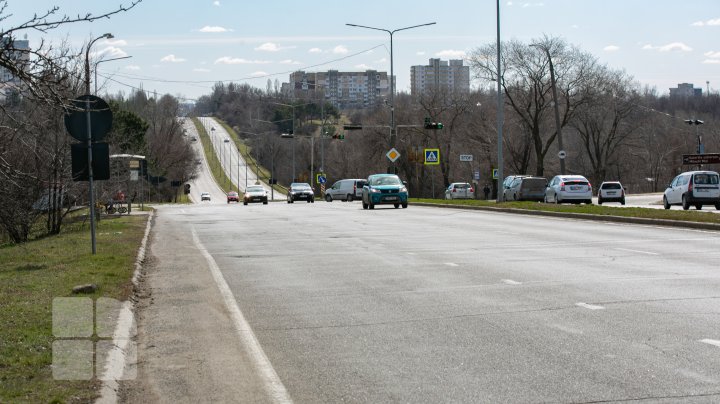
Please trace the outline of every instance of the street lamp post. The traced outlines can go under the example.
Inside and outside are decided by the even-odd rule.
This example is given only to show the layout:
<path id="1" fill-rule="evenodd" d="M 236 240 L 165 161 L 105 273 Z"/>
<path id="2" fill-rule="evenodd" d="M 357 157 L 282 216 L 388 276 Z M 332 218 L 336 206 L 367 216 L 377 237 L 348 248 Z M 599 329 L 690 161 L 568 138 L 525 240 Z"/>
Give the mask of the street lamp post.
<path id="1" fill-rule="evenodd" d="M 118 60 L 131 58 L 133 56 L 123 56 L 125 57 L 120 57 L 102 60 L 95 62 L 94 67 L 95 82 L 94 84 L 95 90 L 94 88 L 94 93 L 97 94 L 97 85 L 98 81 L 97 74 L 97 66 L 101 63 Z"/>
<path id="2" fill-rule="evenodd" d="M 565 174 L 565 153 L 563 145 L 562 134 L 559 113 L 559 107 L 557 95 L 554 68 L 548 46 L 546 46 L 539 44 L 530 44 L 530 46 L 541 48 L 546 53 L 548 60 L 551 79 L 551 83 L 554 106 L 554 110 L 559 152 L 558 155 L 560 162 L 560 174 Z"/>
<path id="3" fill-rule="evenodd" d="M 394 72 L 393 47 L 393 34 L 399 31 L 426 26 L 437 24 L 434 22 L 422 24 L 391 30 L 354 24 L 346 23 L 347 26 L 370 29 L 387 32 L 390 37 L 390 61 L 391 65 L 390 80 L 390 97 L 391 119 L 390 148 L 394 148 L 396 144 L 396 130 L 394 114 L 394 95 L 395 91 Z M 392 171 L 395 172 L 395 164 L 393 162 Z"/>
<path id="4" fill-rule="evenodd" d="M 497 193 L 496 198 L 497 202 L 503 202 L 504 192 L 500 192 L 500 187 L 503 180 L 503 139 L 502 130 L 504 118 L 503 113 L 502 85 L 501 58 L 500 13 L 500 0 L 496 0 L 496 16 L 497 20 L 496 25 L 497 30 L 496 34 L 497 60 L 496 59 L 497 67 L 497 118 L 498 164 L 498 168 Z"/>
<path id="5" fill-rule="evenodd" d="M 96 254 L 95 214 L 95 203 L 93 179 L 92 139 L 91 120 L 90 105 L 91 101 L 87 97 L 85 104 L 86 115 L 87 133 L 88 163 L 89 196 L 90 200 L 90 213 L 91 241 L 92 255 Z M 101 39 L 112 39 L 113 35 L 111 33 L 107 33 L 94 39 L 89 43 L 86 49 L 85 68 L 85 84 L 86 94 L 90 95 L 90 68 L 89 55 L 92 45 L 97 41 Z"/>
<path id="6" fill-rule="evenodd" d="M 690 125 L 695 125 L 696 129 L 697 147 L 697 154 L 704 154 L 704 148 L 702 142 L 702 138 L 699 134 L 698 126 L 704 124 L 704 121 L 697 119 L 689 119 L 684 121 L 686 123 Z M 702 164 L 698 165 L 698 169 L 702 169 Z"/>

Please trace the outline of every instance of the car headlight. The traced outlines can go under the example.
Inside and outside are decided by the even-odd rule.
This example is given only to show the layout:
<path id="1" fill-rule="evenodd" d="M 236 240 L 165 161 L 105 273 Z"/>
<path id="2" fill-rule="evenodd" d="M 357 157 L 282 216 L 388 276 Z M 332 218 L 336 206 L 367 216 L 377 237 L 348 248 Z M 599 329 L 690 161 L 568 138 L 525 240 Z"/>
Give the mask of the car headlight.
<path id="1" fill-rule="evenodd" d="M 404 193 L 408 192 L 407 191 L 407 188 L 403 186 L 403 188 L 402 186 L 399 190 L 399 192 Z"/>
<path id="2" fill-rule="evenodd" d="M 369 191 L 372 193 L 379 193 L 382 192 L 378 189 L 373 188 L 369 188 Z"/>

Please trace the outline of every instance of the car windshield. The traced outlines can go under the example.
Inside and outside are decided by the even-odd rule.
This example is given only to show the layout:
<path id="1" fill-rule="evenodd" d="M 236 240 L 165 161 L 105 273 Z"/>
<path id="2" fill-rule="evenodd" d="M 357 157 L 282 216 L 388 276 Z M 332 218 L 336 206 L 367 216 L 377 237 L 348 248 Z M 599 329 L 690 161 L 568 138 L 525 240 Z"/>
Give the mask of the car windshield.
<path id="1" fill-rule="evenodd" d="M 264 190 L 265 189 L 261 186 L 252 186 L 247 188 L 247 192 L 263 192 Z"/>
<path id="2" fill-rule="evenodd" d="M 308 185 L 310 184 L 292 184 L 291 187 L 291 189 L 297 191 L 302 191 L 309 190 L 312 188 Z"/>
<path id="3" fill-rule="evenodd" d="M 395 176 L 383 176 L 379 177 L 374 177 L 369 180 L 369 184 L 372 186 L 393 185 L 400 185 L 402 184 L 399 178 Z"/>

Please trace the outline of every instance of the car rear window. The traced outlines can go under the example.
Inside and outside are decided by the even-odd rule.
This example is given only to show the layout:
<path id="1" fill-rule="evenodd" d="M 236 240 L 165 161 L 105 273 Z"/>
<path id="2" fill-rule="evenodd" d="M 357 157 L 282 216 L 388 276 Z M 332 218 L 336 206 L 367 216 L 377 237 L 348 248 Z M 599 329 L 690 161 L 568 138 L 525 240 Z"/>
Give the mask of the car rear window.
<path id="1" fill-rule="evenodd" d="M 718 175 L 714 174 L 695 174 L 694 177 L 694 183 L 697 184 L 718 185 L 719 181 Z"/>
<path id="2" fill-rule="evenodd" d="M 608 183 L 602 185 L 602 189 L 621 189 L 621 185 L 617 183 Z"/>
<path id="3" fill-rule="evenodd" d="M 469 187 L 469 185 L 467 184 L 457 184 L 456 183 L 455 188 L 460 189 L 465 189 Z"/>
<path id="4" fill-rule="evenodd" d="M 588 183 L 587 181 L 579 180 L 571 180 L 569 181 L 564 181 L 565 185 L 588 185 Z"/>

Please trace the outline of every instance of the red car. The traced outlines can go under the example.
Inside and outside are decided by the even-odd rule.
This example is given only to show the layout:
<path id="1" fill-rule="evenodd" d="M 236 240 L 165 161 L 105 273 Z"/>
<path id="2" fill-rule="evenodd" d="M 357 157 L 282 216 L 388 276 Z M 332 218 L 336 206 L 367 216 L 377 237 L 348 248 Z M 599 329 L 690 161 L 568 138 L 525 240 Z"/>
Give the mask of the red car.
<path id="1" fill-rule="evenodd" d="M 239 203 L 239 195 L 237 192 L 231 191 L 227 193 L 227 203 L 234 202 Z"/>

